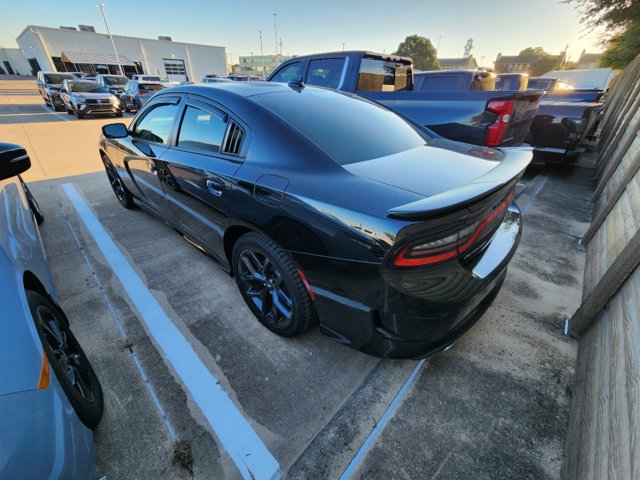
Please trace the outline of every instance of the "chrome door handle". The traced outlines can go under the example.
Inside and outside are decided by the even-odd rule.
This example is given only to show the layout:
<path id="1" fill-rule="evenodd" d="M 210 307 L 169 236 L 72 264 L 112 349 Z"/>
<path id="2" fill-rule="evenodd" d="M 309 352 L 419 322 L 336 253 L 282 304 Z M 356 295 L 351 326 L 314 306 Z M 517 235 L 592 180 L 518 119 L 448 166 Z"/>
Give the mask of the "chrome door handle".
<path id="1" fill-rule="evenodd" d="M 211 194 L 218 197 L 222 196 L 223 192 L 223 185 L 220 181 L 207 180 L 206 183 L 208 189 Z"/>

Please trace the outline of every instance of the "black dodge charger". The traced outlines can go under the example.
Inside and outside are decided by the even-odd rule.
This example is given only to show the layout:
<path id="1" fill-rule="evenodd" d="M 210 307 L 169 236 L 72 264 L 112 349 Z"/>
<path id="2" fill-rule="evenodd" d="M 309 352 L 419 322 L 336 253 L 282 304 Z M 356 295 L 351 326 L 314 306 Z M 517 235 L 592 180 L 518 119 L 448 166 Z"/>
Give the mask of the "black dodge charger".
<path id="1" fill-rule="evenodd" d="M 423 357 L 447 348 L 478 320 L 498 293 L 520 238 L 521 216 L 513 200 L 515 184 L 530 161 L 531 152 L 523 150 L 502 151 L 446 141 L 374 103 L 355 96 L 300 84 L 236 82 L 175 87 L 159 92 L 135 117 L 128 129 L 123 123 L 104 126 L 99 148 L 110 183 L 120 203 L 127 209 L 139 205 L 166 221 L 230 272 L 249 308 L 266 327 L 282 336 L 297 336 L 318 322 L 322 332 L 336 341 L 374 355 L 394 358 Z"/>

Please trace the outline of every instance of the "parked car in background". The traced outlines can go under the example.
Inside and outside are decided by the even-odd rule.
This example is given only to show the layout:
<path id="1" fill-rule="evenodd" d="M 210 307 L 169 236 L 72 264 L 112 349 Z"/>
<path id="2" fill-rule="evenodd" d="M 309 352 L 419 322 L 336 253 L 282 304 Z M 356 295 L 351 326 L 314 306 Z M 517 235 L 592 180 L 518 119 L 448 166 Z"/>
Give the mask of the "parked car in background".
<path id="1" fill-rule="evenodd" d="M 408 58 L 361 51 L 327 53 L 296 57 L 282 63 L 268 78 L 268 82 L 301 82 L 305 84 L 322 86 L 356 94 L 384 105 L 408 119 L 446 138 L 471 144 L 495 147 L 520 146 L 525 139 L 538 107 L 542 92 L 516 91 L 505 92 L 489 91 L 469 91 L 474 75 L 466 71 L 458 72 L 458 76 L 468 81 L 468 87 L 458 91 L 453 86 L 454 78 L 446 81 L 452 86 L 447 90 L 415 91 L 412 60 Z M 494 75 L 489 72 L 479 71 L 478 75 Z"/>
<path id="2" fill-rule="evenodd" d="M 114 95 L 119 98 L 122 93 L 123 93 L 127 83 L 129 80 L 127 76 L 121 75 L 107 75 L 101 74 L 96 76 L 96 81 Z"/>
<path id="3" fill-rule="evenodd" d="M 67 80 L 62 83 L 60 91 L 60 97 L 68 114 L 71 115 L 75 114 L 79 120 L 88 115 L 113 114 L 118 117 L 122 117 L 123 113 L 123 109 L 120 101 L 117 96 L 110 92 L 98 82 L 83 80 Z"/>
<path id="4" fill-rule="evenodd" d="M 521 215 L 513 200 L 515 185 L 532 158 L 527 149 L 498 150 L 452 142 L 432 134 L 373 101 L 324 88 L 260 82 L 237 82 L 175 87 L 156 94 L 136 116 L 130 124 L 105 125 L 99 148 L 109 181 L 119 202 L 128 209 L 140 203 L 213 257 L 234 276 L 243 299 L 260 322 L 279 335 L 295 337 L 318 320 L 323 333 L 336 341 L 374 355 L 397 358 L 423 357 L 446 348 L 476 322 L 498 293 L 520 237 Z"/>
<path id="5" fill-rule="evenodd" d="M 80 79 L 85 77 L 88 75 L 84 72 L 68 72 L 66 73 L 70 73 L 73 75 L 77 78 Z"/>
<path id="6" fill-rule="evenodd" d="M 607 90 L 613 77 L 613 72 L 609 69 L 596 69 L 594 70 L 574 70 L 549 72 L 542 77 L 530 79 L 529 85 L 547 91 L 546 95 L 542 99 L 538 113 L 531 126 L 528 141 L 534 148 L 534 161 L 563 162 L 576 160 L 582 151 L 585 141 L 591 138 L 597 127 Z"/>
<path id="7" fill-rule="evenodd" d="M 556 70 L 545 73 L 541 78 L 548 78 L 557 79 L 558 81 L 571 86 L 574 90 L 607 92 L 615 78 L 615 71 L 609 68 L 601 69 L 571 70 Z M 581 98 L 584 100 L 593 101 L 593 98 Z"/>
<path id="8" fill-rule="evenodd" d="M 168 77 L 159 75 L 148 75 L 136 74 L 131 77 L 131 80 L 141 82 L 167 83 L 169 81 Z"/>
<path id="9" fill-rule="evenodd" d="M 120 95 L 123 111 L 139 110 L 156 92 L 165 88 L 166 87 L 162 83 L 132 80 L 126 84 L 124 92 Z"/>
<path id="10" fill-rule="evenodd" d="M 504 90 L 528 90 L 529 77 L 527 74 L 521 73 L 506 73 L 497 75 L 497 80 L 495 84 L 495 90 L 503 91 Z"/>
<path id="11" fill-rule="evenodd" d="M 234 81 L 229 78 L 223 77 L 209 77 L 207 76 L 202 79 L 202 83 L 221 83 L 230 82 Z"/>
<path id="12" fill-rule="evenodd" d="M 36 82 L 37 87 L 46 105 L 47 105 L 57 111 L 63 109 L 63 105 L 59 95 L 60 87 L 64 80 L 69 79 L 73 80 L 77 77 L 70 73 L 48 72 L 38 71 Z"/>
<path id="13" fill-rule="evenodd" d="M 595 89 L 578 89 L 555 78 L 549 78 L 539 77 L 530 79 L 530 85 L 535 86 L 530 88 L 535 88 L 543 90 L 547 92 L 543 100 L 548 101 L 575 102 L 599 102 L 603 100 L 605 94 L 605 90 Z"/>
<path id="14" fill-rule="evenodd" d="M 95 453 L 91 429 L 97 427 L 103 412 L 103 396 L 99 381 L 70 327 L 70 323 L 58 303 L 35 218 L 30 207 L 35 200 L 19 175 L 29 168 L 30 161 L 26 151 L 18 145 L 0 143 L 0 285 L 0 303 L 2 307 L 3 329 L 0 342 L 0 479 L 93 479 L 95 472 Z"/>
<path id="15" fill-rule="evenodd" d="M 495 90 L 496 78 L 496 74 L 483 70 L 441 70 L 437 71 L 423 71 L 414 73 L 413 87 L 413 91 L 489 91 Z"/>

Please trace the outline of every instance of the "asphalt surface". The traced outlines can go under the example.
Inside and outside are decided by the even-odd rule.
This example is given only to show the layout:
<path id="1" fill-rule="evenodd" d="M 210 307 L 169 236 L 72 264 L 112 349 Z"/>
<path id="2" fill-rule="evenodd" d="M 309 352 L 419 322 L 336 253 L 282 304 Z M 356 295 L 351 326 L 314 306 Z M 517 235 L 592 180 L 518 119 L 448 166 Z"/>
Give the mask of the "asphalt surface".
<path id="1" fill-rule="evenodd" d="M 25 145 L 34 165 L 25 176 L 47 217 L 40 229 L 61 303 L 104 386 L 106 405 L 105 416 L 95 433 L 98 478 L 242 478 L 236 455 L 219 426 L 208 415 L 181 364 L 180 352 L 172 354 L 154 328 L 156 318 L 166 318 L 192 356 L 203 368 L 258 437 L 255 455 L 271 454 L 284 478 L 359 478 L 559 478 L 576 354 L 576 342 L 563 335 L 564 320 L 580 305 L 584 252 L 578 240 L 589 224 L 589 169 L 584 165 L 530 167 L 520 183 L 517 202 L 524 211 L 524 233 L 503 288 L 487 314 L 450 350 L 424 362 L 380 360 L 338 345 L 313 330 L 297 339 L 284 339 L 271 334 L 256 321 L 242 301 L 233 281 L 217 265 L 159 220 L 142 210 L 123 210 L 110 189 L 96 151 L 100 126 L 117 121 L 110 117 L 81 120 L 45 108 L 31 80 L 0 81 L 0 140 Z M 149 302 L 160 307 L 150 315 L 131 288 L 131 279 L 139 279 Z M 96 237 L 78 204 L 83 202 L 105 233 Z M 106 245 L 110 240 L 124 259 L 125 267 L 112 265 Z M 182 447 L 183 455 L 175 455 L 177 441 Z M 70 188 L 80 193 L 76 199 L 68 194 Z M 223 418 L 230 410 L 219 410 Z"/>

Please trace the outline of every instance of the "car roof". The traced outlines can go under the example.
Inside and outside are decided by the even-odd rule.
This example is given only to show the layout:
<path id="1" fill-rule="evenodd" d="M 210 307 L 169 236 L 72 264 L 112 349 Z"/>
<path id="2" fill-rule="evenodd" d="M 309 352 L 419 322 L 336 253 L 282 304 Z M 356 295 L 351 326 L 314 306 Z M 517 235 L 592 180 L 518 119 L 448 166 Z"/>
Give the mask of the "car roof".
<path id="1" fill-rule="evenodd" d="M 232 96 L 241 97 L 249 97 L 262 94 L 289 91 L 293 89 L 286 84 L 281 83 L 258 81 L 248 81 L 246 82 L 222 82 L 200 83 L 189 85 L 181 85 L 164 90 L 165 92 L 172 91 L 181 91 L 187 93 L 192 93 L 207 96 L 207 93 L 212 93 L 212 89 L 224 91 Z"/>

